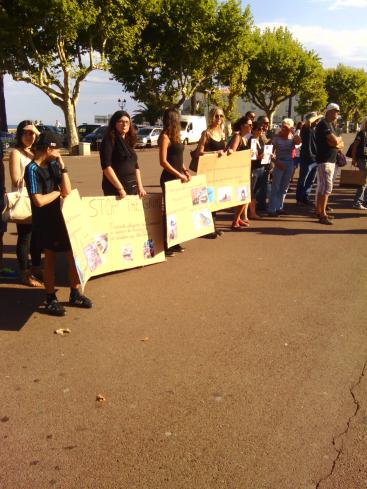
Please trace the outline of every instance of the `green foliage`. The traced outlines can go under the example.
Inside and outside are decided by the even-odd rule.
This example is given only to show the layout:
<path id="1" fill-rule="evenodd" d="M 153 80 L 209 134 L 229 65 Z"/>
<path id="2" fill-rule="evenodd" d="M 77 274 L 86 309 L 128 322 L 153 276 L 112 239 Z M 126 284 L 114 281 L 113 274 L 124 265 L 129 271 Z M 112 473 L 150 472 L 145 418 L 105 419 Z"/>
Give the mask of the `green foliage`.
<path id="1" fill-rule="evenodd" d="M 14 79 L 32 84 L 48 95 L 52 102 L 63 110 L 69 139 L 69 143 L 72 147 L 78 143 L 75 116 L 75 108 L 79 96 L 81 83 L 94 69 L 108 69 L 104 54 L 107 44 L 112 44 L 118 31 L 121 39 L 133 39 L 138 30 L 136 22 L 132 22 L 138 2 L 134 1 L 134 6 L 127 0 L 2 0 L 0 11 L 0 46 L 1 52 L 0 69 L 12 75 Z M 125 47 L 132 49 L 132 41 L 125 43 Z"/>
<path id="2" fill-rule="evenodd" d="M 340 106 L 341 114 L 345 121 L 352 119 L 357 120 L 362 114 L 367 112 L 367 73 L 362 69 L 348 67 L 340 64 L 334 69 L 326 69 L 326 75 L 325 86 L 328 94 L 329 102 L 337 102 Z"/>
<path id="3" fill-rule="evenodd" d="M 148 105 L 166 107 L 172 105 L 179 106 L 198 90 L 210 89 L 225 80 L 229 79 L 236 65 L 246 65 L 250 34 L 251 26 L 251 17 L 248 9 L 242 10 L 240 1 L 234 0 L 220 1 L 216 0 L 156 0 L 145 8 L 146 21 L 139 41 L 133 52 L 119 51 L 115 48 L 109 55 L 111 62 L 111 70 L 117 80 L 121 82 L 126 90 L 134 94 L 134 98 Z M 245 67 L 240 73 L 246 74 Z"/>
<path id="4" fill-rule="evenodd" d="M 246 95 L 251 100 L 271 118 L 274 112 L 281 102 L 304 91 L 310 90 L 315 73 L 320 72 L 321 64 L 315 52 L 305 50 L 301 44 L 297 41 L 287 29 L 280 27 L 272 30 L 267 28 L 262 34 L 258 29 L 254 33 L 257 50 L 250 62 L 247 84 Z"/>

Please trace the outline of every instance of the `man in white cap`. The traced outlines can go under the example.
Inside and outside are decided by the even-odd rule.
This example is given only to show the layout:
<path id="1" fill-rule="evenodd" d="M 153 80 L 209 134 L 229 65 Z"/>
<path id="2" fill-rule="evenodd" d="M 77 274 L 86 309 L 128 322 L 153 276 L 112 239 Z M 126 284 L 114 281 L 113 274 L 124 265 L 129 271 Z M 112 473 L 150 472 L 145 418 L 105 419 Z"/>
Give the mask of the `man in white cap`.
<path id="1" fill-rule="evenodd" d="M 335 126 L 340 110 L 339 105 L 335 103 L 329 103 L 326 109 L 325 117 L 317 124 L 315 133 L 316 139 L 316 151 L 317 173 L 318 185 L 317 190 L 316 211 L 320 224 L 332 225 L 331 217 L 327 214 L 326 209 L 329 196 L 333 188 L 333 178 L 335 170 L 336 159 L 338 150 L 343 149 L 344 145 L 342 139 L 336 135 Z"/>

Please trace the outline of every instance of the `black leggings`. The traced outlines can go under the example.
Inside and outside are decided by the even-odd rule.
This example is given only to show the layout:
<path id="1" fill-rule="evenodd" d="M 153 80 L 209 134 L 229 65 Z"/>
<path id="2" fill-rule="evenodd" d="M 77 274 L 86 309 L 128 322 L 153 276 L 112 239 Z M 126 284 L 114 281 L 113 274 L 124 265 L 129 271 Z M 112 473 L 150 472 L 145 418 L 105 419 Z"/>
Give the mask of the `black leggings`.
<path id="1" fill-rule="evenodd" d="M 34 266 L 41 266 L 41 250 L 37 238 L 37 233 L 32 233 L 32 224 L 17 224 L 17 230 L 18 236 L 16 248 L 16 253 L 19 266 L 20 270 L 23 271 L 29 269 L 30 264 L 29 261 L 29 253 L 31 256 L 31 264 Z"/>

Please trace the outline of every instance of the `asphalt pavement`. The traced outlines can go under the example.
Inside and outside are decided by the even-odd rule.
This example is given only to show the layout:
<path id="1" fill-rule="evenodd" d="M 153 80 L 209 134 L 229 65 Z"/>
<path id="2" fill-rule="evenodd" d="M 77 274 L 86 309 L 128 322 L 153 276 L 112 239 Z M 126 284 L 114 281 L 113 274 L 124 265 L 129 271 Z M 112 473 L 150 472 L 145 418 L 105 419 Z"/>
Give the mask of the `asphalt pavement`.
<path id="1" fill-rule="evenodd" d="M 0 489 L 310 489 L 367 489 L 367 378 L 366 305 L 367 213 L 352 208 L 354 190 L 336 186 L 331 200 L 335 213 L 334 226 L 320 226 L 309 208 L 299 208 L 294 200 L 295 181 L 285 202 L 288 215 L 273 219 L 265 217 L 241 232 L 230 232 L 231 212 L 219 212 L 218 223 L 225 235 L 215 240 L 197 239 L 187 243 L 185 252 L 161 264 L 98 277 L 87 282 L 86 293 L 94 302 L 93 310 L 68 309 L 66 317 L 54 319 L 36 311 L 44 293 L 9 282 L 0 284 L 1 309 L 0 328 L 0 454 Z M 101 174 L 97 154 L 87 157 L 66 157 L 73 185 L 84 195 L 101 195 Z M 138 151 L 143 180 L 148 191 L 159 191 L 159 166 L 157 149 Z M 8 265 L 15 267 L 15 226 L 10 224 L 5 240 L 5 255 Z M 68 300 L 62 256 L 58 265 L 59 299 Z M 72 330 L 66 337 L 53 333 L 58 327 Z"/>

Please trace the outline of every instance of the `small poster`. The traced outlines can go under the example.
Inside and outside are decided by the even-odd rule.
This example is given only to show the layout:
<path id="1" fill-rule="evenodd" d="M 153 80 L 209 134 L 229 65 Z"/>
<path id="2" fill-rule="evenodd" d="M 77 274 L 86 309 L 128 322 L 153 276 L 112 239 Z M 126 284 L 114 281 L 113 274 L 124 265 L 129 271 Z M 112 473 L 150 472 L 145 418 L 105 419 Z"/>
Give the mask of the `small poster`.
<path id="1" fill-rule="evenodd" d="M 262 157 L 261 163 L 262 165 L 266 165 L 271 163 L 272 154 L 273 150 L 273 145 L 265 145 L 264 148 L 263 159 Z"/>
<path id="2" fill-rule="evenodd" d="M 251 141 L 251 160 L 257 160 L 258 154 L 258 142 L 256 138 L 252 138 Z"/>

